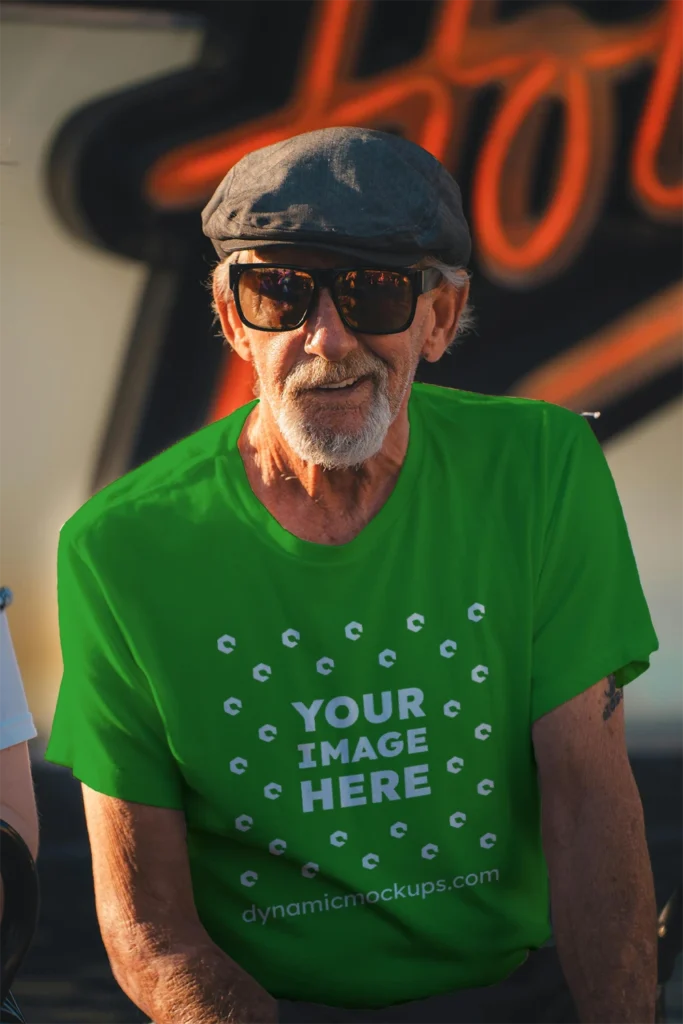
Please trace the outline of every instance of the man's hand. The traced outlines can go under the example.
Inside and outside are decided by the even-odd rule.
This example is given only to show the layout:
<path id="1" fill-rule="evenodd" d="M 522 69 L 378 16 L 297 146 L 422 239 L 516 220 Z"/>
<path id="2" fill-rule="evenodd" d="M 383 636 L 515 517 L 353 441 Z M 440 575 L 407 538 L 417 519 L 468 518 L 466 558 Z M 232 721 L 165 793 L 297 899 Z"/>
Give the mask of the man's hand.
<path id="1" fill-rule="evenodd" d="M 91 848 L 97 912 L 103 939 L 116 980 L 128 997 L 157 1024 L 248 1024 L 277 1022 L 277 1002 L 244 970 L 213 943 L 199 919 L 194 902 L 187 849 L 185 820 L 182 811 L 148 806 L 108 797 L 83 786 L 84 803 Z"/>
<path id="2" fill-rule="evenodd" d="M 553 926 L 560 960 L 583 1024 L 627 1023 L 648 1024 L 654 1021 L 657 977 L 657 919 L 652 874 L 645 837 L 642 807 L 627 755 L 624 733 L 623 695 L 611 675 L 533 723 L 532 735 L 541 786 L 543 842 L 549 870 Z"/>

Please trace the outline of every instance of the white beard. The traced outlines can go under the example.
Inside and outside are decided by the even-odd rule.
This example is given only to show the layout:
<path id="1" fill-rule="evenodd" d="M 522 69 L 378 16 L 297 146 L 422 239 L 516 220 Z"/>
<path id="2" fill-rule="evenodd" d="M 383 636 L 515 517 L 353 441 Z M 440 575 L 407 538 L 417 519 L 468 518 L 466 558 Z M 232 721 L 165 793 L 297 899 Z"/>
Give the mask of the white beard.
<path id="1" fill-rule="evenodd" d="M 336 432 L 305 420 L 303 412 L 293 401 L 283 404 L 275 419 L 280 432 L 294 453 L 303 460 L 328 470 L 357 467 L 378 453 L 381 449 L 394 417 L 387 396 L 381 391 L 375 394 L 366 421 L 361 430 L 352 433 Z"/>

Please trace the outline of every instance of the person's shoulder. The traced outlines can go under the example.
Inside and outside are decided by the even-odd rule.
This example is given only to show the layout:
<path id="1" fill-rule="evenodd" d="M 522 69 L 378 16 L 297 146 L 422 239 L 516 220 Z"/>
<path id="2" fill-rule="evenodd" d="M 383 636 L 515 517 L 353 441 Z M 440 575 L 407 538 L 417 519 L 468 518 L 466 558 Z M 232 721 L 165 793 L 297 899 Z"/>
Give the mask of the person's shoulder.
<path id="1" fill-rule="evenodd" d="M 493 428 L 526 422 L 533 426 L 568 428 L 586 423 L 580 415 L 566 408 L 542 400 L 506 395 L 493 395 L 421 383 L 413 383 L 411 400 L 433 420 L 441 418 L 484 428 L 488 425 Z"/>
<path id="2" fill-rule="evenodd" d="M 179 440 L 149 459 L 98 490 L 79 507 L 61 527 L 60 542 L 78 547 L 87 540 L 93 540 L 100 535 L 109 543 L 124 526 L 151 524 L 156 528 L 164 515 L 176 511 L 190 515 L 193 507 L 202 500 L 202 495 L 215 479 L 215 460 L 236 445 L 239 431 L 233 429 L 235 417 L 244 419 L 243 409 L 238 409 L 236 413 L 207 425 Z"/>

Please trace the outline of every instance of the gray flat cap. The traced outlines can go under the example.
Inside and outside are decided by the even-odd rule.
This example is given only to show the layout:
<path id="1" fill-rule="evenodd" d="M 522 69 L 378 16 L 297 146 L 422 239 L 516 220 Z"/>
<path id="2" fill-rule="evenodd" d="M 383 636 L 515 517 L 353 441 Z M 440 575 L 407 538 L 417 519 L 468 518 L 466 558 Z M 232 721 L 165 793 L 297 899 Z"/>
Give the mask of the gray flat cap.
<path id="1" fill-rule="evenodd" d="M 420 146 L 392 134 L 356 127 L 334 127 L 302 134 L 247 154 L 231 168 L 202 212 L 203 230 L 221 258 L 236 250 L 287 244 L 330 250 L 384 266 L 407 266 L 429 254 L 452 266 L 466 266 L 471 252 L 470 234 L 462 210 L 460 190 L 452 176 L 440 162 Z"/>

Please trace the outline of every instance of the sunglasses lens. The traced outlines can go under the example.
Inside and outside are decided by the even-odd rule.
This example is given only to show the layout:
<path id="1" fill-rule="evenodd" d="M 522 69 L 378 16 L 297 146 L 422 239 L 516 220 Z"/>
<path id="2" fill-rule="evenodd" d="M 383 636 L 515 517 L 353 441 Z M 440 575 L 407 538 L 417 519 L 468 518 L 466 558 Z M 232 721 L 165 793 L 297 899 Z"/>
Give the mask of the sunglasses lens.
<path id="1" fill-rule="evenodd" d="M 243 315 L 247 322 L 253 326 L 273 331 L 290 330 L 301 322 L 308 308 L 314 288 L 314 281 L 306 272 L 284 268 L 257 268 L 246 269 L 239 277 L 239 300 Z"/>
<path id="2" fill-rule="evenodd" d="M 348 271 L 338 277 L 335 283 L 335 297 L 339 308 L 351 330 L 379 334 L 400 332 L 406 328 L 413 310 L 413 287 L 411 278 L 400 272 L 384 270 L 361 269 Z"/>

